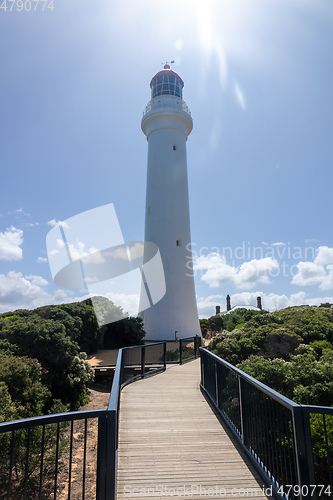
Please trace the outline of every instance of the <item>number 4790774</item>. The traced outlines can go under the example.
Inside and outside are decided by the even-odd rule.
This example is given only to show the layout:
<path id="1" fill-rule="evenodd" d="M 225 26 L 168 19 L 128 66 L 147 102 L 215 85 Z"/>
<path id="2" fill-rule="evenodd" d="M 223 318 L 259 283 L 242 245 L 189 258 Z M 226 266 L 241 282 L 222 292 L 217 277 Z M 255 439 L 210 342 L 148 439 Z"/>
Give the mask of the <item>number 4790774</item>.
<path id="1" fill-rule="evenodd" d="M 53 12 L 54 8 L 53 0 L 3 0 L 1 3 L 0 9 L 6 12 L 19 11 L 19 12 L 24 11 L 45 11 L 47 8 Z"/>

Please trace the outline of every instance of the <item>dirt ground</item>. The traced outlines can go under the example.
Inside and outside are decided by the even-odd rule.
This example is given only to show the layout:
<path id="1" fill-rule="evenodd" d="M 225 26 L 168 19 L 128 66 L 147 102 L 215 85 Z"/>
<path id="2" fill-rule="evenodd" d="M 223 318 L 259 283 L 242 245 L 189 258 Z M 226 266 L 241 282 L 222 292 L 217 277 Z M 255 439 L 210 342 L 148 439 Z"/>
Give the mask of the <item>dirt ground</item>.
<path id="1" fill-rule="evenodd" d="M 114 349 L 112 350 L 107 350 L 99 351 L 95 354 L 91 356 L 89 356 L 87 360 L 89 364 L 93 367 L 106 366 L 112 366 L 116 364 L 117 357 L 118 353 L 118 349 Z"/>
<path id="2" fill-rule="evenodd" d="M 87 425 L 86 477 L 85 480 L 85 498 L 88 500 L 94 500 L 96 497 L 97 445 L 98 419 L 91 419 Z M 73 441 L 72 471 L 71 488 L 71 500 L 82 500 L 82 477 L 84 450 L 84 422 L 75 422 L 74 426 Z M 80 408 L 81 411 L 95 409 L 106 408 L 109 400 L 111 385 L 111 380 L 100 383 L 94 383 L 93 387 L 89 390 L 89 402 Z M 67 500 L 69 487 L 68 475 L 69 469 L 69 452 L 66 452 L 59 462 L 59 469 L 60 473 L 58 483 L 58 488 L 57 499 L 62 500 Z M 70 428 L 67 432 L 67 437 L 70 437 Z"/>

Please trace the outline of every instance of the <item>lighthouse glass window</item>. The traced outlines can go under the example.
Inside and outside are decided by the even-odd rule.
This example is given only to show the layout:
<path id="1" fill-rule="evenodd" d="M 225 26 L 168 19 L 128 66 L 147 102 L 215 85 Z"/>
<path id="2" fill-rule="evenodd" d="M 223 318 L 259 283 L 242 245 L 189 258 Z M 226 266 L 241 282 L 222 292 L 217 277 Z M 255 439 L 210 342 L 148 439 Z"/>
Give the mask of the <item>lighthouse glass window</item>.
<path id="1" fill-rule="evenodd" d="M 164 74 L 155 78 L 152 87 L 152 98 L 163 95 L 173 95 L 182 98 L 182 86 L 180 81 L 177 77 L 173 75 Z"/>

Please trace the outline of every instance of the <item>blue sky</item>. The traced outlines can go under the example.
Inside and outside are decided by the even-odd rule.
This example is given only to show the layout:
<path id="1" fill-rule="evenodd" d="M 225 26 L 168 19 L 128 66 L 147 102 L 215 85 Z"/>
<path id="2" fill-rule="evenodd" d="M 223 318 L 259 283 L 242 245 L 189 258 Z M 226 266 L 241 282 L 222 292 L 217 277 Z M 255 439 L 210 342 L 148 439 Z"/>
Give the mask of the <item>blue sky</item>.
<path id="1" fill-rule="evenodd" d="M 74 300 L 86 295 L 83 290 L 58 288 L 53 283 L 46 252 L 46 235 L 56 222 L 102 205 L 113 203 L 125 240 L 143 240 L 147 149 L 147 141 L 140 127 L 142 113 L 150 98 L 149 81 L 165 61 L 175 60 L 173 67 L 185 81 L 184 98 L 192 113 L 194 127 L 187 143 L 192 239 L 198 309 L 201 317 L 213 315 L 218 304 L 224 309 L 226 294 L 231 295 L 232 305 L 256 304 L 256 296 L 261 295 L 264 308 L 273 310 L 292 305 L 333 302 L 332 177 L 333 82 L 332 67 L 333 39 L 333 8 L 330 0 L 180 0 L 159 1 L 153 0 L 53 0 L 53 11 L 50 2 L 28 2 L 22 4 L 0 0 L 0 126 L 1 203 L 0 209 L 0 312 Z M 117 297 L 118 303 L 131 313 L 131 300 L 124 294 Z"/>

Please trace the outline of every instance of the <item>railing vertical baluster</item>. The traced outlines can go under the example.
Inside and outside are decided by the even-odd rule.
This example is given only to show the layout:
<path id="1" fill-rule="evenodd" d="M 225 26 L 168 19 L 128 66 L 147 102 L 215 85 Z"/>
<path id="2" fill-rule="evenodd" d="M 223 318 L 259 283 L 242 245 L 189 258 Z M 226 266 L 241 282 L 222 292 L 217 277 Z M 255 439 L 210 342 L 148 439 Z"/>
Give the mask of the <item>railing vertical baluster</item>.
<path id="1" fill-rule="evenodd" d="M 97 464 L 96 487 L 96 500 L 106 500 L 106 481 L 107 467 L 106 458 L 107 448 L 106 444 L 107 426 L 107 415 L 106 413 L 98 418 L 98 427 L 97 450 Z"/>
<path id="2" fill-rule="evenodd" d="M 295 448 L 296 452 L 297 474 L 297 483 L 301 488 L 301 494 L 299 498 L 302 500 L 308 499 L 312 499 L 313 497 L 311 494 L 310 488 L 306 489 L 301 487 L 304 486 L 309 485 L 310 472 L 306 454 L 306 437 L 304 425 L 303 415 L 303 411 L 302 407 L 295 407 L 293 410 L 293 428 Z"/>
<path id="3" fill-rule="evenodd" d="M 279 414 L 278 418 L 279 428 L 279 441 L 281 457 L 281 480 L 280 484 L 289 484 L 287 481 L 286 472 L 287 468 L 286 463 L 286 453 L 284 440 L 285 434 L 284 436 L 283 425 L 283 418 L 281 405 L 279 405 Z"/>
<path id="4" fill-rule="evenodd" d="M 242 379 L 238 376 L 239 384 L 239 400 L 240 410 L 241 424 L 242 442 L 245 447 L 249 446 L 248 445 L 248 441 L 247 422 L 246 403 L 245 402 L 245 389 L 243 393 L 243 383 Z"/>
<path id="5" fill-rule="evenodd" d="M 106 454 L 106 500 L 116 500 L 116 476 L 117 454 L 117 445 L 116 447 L 117 440 L 116 436 L 117 432 L 117 415 L 116 411 L 110 411 L 109 409 L 107 416 Z"/>
<path id="6" fill-rule="evenodd" d="M 68 500 L 70 500 L 71 494 L 71 482 L 72 466 L 72 462 L 73 446 L 73 442 L 74 426 L 74 422 L 72 419 L 71 423 L 70 440 L 69 465 L 69 469 L 68 486 Z"/>
<path id="7" fill-rule="evenodd" d="M 326 448 L 327 462 L 329 475 L 329 479 L 331 488 L 333 487 L 332 482 L 331 466 L 329 446 L 328 439 L 326 421 L 324 413 L 323 416 L 323 422 L 325 441 Z"/>
<path id="8" fill-rule="evenodd" d="M 83 465 L 82 492 L 82 500 L 86 499 L 85 498 L 85 489 L 86 469 L 86 464 L 87 444 L 87 419 L 85 419 L 84 438 L 84 446 Z"/>
<path id="9" fill-rule="evenodd" d="M 280 463 L 279 456 L 278 443 L 277 432 L 276 411 L 276 405 L 275 401 L 272 400 L 272 419 L 273 439 L 275 454 L 275 473 L 274 471 L 275 477 L 275 481 L 279 483 L 280 477 Z"/>
<path id="10" fill-rule="evenodd" d="M 141 347 L 141 377 L 144 378 L 145 374 L 145 361 L 146 349 L 144 345 L 142 346 Z"/>
<path id="11" fill-rule="evenodd" d="M 261 428 L 261 438 L 263 442 L 263 458 L 265 471 L 268 472 L 269 452 L 269 447 L 267 431 L 266 426 L 266 399 L 265 395 L 261 395 L 261 410 L 262 420 L 263 424 Z"/>
<path id="12" fill-rule="evenodd" d="M 203 388 L 206 388 L 205 383 L 205 351 L 200 351 L 200 356 L 201 374 L 201 384 Z"/>
<path id="13" fill-rule="evenodd" d="M 257 395 L 255 389 L 251 388 L 251 393 L 247 394 L 245 382 L 243 379 L 241 383 L 242 387 L 242 393 L 245 397 L 245 401 L 243 403 L 243 407 L 246 421 L 245 430 L 245 439 L 248 447 L 251 451 L 252 454 L 258 454 L 257 443 L 257 427 L 259 423 L 257 419 L 258 415 Z"/>
<path id="14" fill-rule="evenodd" d="M 8 483 L 7 494 L 7 500 L 10 500 L 11 492 L 11 482 L 12 478 L 13 458 L 14 453 L 15 435 L 15 430 L 12 431 L 11 448 L 10 458 L 9 471 Z"/>
<path id="15" fill-rule="evenodd" d="M 55 467 L 55 474 L 54 493 L 54 500 L 56 500 L 57 494 L 57 488 L 58 470 L 58 466 L 59 448 L 60 428 L 60 424 L 58 421 L 57 425 L 57 429 L 56 448 Z"/>
<path id="16" fill-rule="evenodd" d="M 166 366 L 167 358 L 166 360 L 167 352 L 167 344 L 168 343 L 164 342 L 163 347 L 163 362 L 164 370 L 166 370 Z"/>
<path id="17" fill-rule="evenodd" d="M 182 345 L 182 339 L 180 339 L 179 342 L 179 356 L 180 360 L 179 364 L 182 365 L 183 360 Z"/>
<path id="18" fill-rule="evenodd" d="M 293 418 L 291 413 L 291 417 L 292 418 L 288 419 L 286 427 L 287 428 L 288 446 L 288 450 L 290 469 L 290 484 L 294 484 L 297 480 L 296 454 L 293 436 L 292 431 L 292 424 L 293 426 L 292 420 Z"/>
<path id="19" fill-rule="evenodd" d="M 218 382 L 218 373 L 217 362 L 214 363 L 215 369 L 215 398 L 217 407 L 219 408 L 219 399 Z"/>
<path id="20" fill-rule="evenodd" d="M 30 434 L 31 430 L 29 426 L 28 431 L 27 444 L 26 455 L 25 474 L 24 485 L 24 489 L 23 498 L 24 500 L 26 499 L 27 489 L 28 471 L 29 467 L 29 461 L 30 443 Z"/>
<path id="21" fill-rule="evenodd" d="M 43 475 L 44 457 L 44 451 L 45 433 L 45 425 L 43 425 L 42 435 L 41 448 L 41 455 L 40 474 L 39 495 L 39 500 L 41 500 L 42 496 L 42 489 Z"/>
<path id="22" fill-rule="evenodd" d="M 309 471 L 309 483 L 315 486 L 316 482 L 314 465 L 313 454 L 312 441 L 311 434 L 310 419 L 309 414 L 303 407 L 303 417 L 304 429 L 306 444 L 306 453 Z M 312 496 L 312 500 L 317 500 L 318 495 L 315 489 Z M 332 487 L 332 480 L 331 478 L 331 489 Z"/>
<path id="23" fill-rule="evenodd" d="M 276 426 L 277 443 L 279 451 L 279 479 L 278 477 L 279 486 L 282 484 L 287 484 L 285 480 L 284 456 L 283 441 L 283 436 L 281 419 L 280 417 L 281 413 L 280 409 L 280 405 L 276 405 Z"/>

